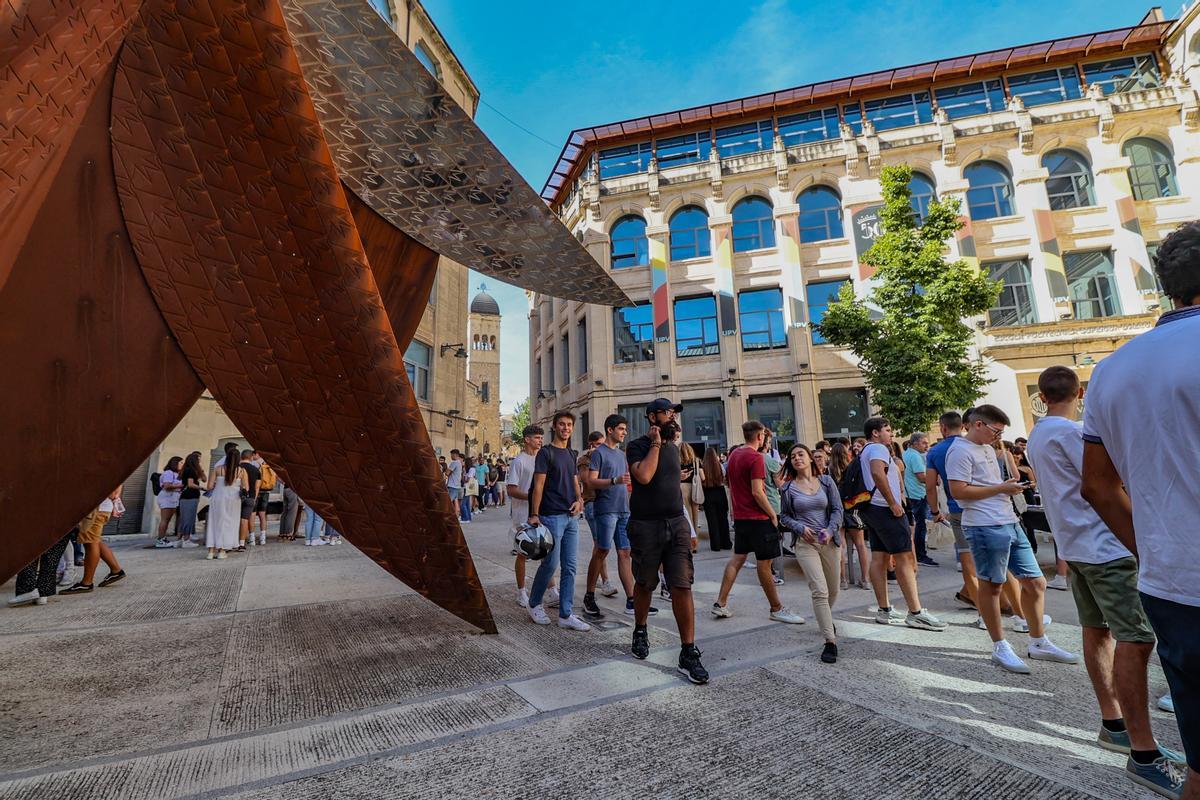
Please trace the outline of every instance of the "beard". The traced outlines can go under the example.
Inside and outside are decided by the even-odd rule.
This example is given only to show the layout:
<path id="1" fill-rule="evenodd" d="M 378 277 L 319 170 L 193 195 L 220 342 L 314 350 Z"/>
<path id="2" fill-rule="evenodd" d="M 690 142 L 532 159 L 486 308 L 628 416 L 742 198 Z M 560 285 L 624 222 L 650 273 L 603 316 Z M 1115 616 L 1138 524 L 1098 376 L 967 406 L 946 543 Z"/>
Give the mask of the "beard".
<path id="1" fill-rule="evenodd" d="M 680 425 L 673 421 L 669 421 L 658 425 L 662 440 L 668 442 L 674 441 L 681 431 Z"/>

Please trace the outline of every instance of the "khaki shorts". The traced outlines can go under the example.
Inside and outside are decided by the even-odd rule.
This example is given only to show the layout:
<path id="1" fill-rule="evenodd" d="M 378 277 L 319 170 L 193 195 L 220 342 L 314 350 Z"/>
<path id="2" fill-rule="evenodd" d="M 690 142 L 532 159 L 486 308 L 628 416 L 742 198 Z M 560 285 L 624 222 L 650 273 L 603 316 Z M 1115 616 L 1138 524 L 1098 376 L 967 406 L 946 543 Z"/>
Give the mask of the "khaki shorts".
<path id="1" fill-rule="evenodd" d="M 1142 606 L 1137 586 L 1138 566 L 1136 559 L 1131 556 L 1100 564 L 1067 561 L 1072 577 L 1071 586 L 1081 625 L 1090 628 L 1108 628 L 1116 641 L 1152 643 L 1157 640 Z"/>
<path id="2" fill-rule="evenodd" d="M 95 510 L 88 514 L 79 524 L 80 529 L 77 539 L 80 544 L 95 544 L 101 542 L 103 528 L 110 518 L 111 513 Z"/>

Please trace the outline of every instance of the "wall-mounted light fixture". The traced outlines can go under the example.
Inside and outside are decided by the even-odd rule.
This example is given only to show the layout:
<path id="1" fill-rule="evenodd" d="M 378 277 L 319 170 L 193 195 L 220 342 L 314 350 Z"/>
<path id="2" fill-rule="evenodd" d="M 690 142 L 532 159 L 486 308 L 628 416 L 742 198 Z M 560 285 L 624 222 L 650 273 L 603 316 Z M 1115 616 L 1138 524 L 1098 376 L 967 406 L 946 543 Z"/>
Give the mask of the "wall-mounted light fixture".
<path id="1" fill-rule="evenodd" d="M 740 397 L 740 393 L 738 389 L 735 384 L 731 389 L 728 396 L 732 398 Z"/>
<path id="2" fill-rule="evenodd" d="M 451 344 L 447 343 L 440 344 L 440 356 L 444 357 L 447 350 L 455 349 L 454 357 L 462 359 L 468 358 L 468 354 L 465 349 L 463 343 L 455 343 Z"/>

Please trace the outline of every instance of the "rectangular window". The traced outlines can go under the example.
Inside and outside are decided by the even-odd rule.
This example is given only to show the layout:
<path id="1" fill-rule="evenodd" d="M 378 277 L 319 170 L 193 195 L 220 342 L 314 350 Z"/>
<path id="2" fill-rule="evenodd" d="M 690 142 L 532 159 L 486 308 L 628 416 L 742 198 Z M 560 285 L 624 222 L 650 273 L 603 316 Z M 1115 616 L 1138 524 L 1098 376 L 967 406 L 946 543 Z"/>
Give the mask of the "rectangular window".
<path id="1" fill-rule="evenodd" d="M 837 281 L 807 283 L 806 289 L 811 339 L 814 344 L 826 343 L 825 339 L 815 328 L 821 321 L 829 304 L 838 298 L 842 286 L 848 284 L 847 279 Z"/>
<path id="2" fill-rule="evenodd" d="M 586 318 L 581 318 L 577 321 L 576 332 L 576 340 L 578 351 L 577 356 L 577 367 L 578 375 L 581 376 L 587 372 L 589 367 L 588 358 L 588 346 Z"/>
<path id="3" fill-rule="evenodd" d="M 680 357 L 687 357 L 719 354 L 716 301 L 714 296 L 705 296 L 676 300 L 674 304 L 676 353 Z"/>
<path id="4" fill-rule="evenodd" d="M 1015 97 L 1021 97 L 1026 107 L 1030 107 L 1081 98 L 1081 89 L 1078 74 L 1073 66 L 1007 77 L 1010 94 Z"/>
<path id="5" fill-rule="evenodd" d="M 935 89 L 935 96 L 938 107 L 944 110 L 950 119 L 955 119 L 986 114 L 1005 110 L 1006 102 L 1002 84 L 999 79 L 985 81 Z"/>
<path id="6" fill-rule="evenodd" d="M 706 130 L 699 132 L 656 140 L 656 156 L 659 169 L 701 161 L 708 159 L 711 146 L 710 132 Z"/>
<path id="7" fill-rule="evenodd" d="M 535 375 L 536 387 L 535 385 L 536 392 L 541 393 L 544 387 L 542 380 L 543 375 L 542 370 L 542 361 L 541 357 L 537 357 L 535 365 Z"/>
<path id="8" fill-rule="evenodd" d="M 645 404 L 634 404 L 630 405 L 618 405 L 616 413 L 627 420 L 627 433 L 625 444 L 648 433 L 648 421 L 645 411 Z"/>
<path id="9" fill-rule="evenodd" d="M 560 348 L 560 352 L 562 360 L 562 375 L 561 379 L 564 386 L 569 384 L 571 380 L 570 361 L 570 351 L 568 334 L 564 333 L 561 337 Z"/>
<path id="10" fill-rule="evenodd" d="M 430 372 L 431 368 L 432 347 L 417 340 L 412 340 L 406 350 L 404 357 L 405 366 L 409 381 L 418 400 L 429 401 Z"/>
<path id="11" fill-rule="evenodd" d="M 579 452 L 581 453 L 588 448 L 588 438 L 592 432 L 590 420 L 590 413 L 585 411 L 580 415 L 580 423 L 578 427 L 579 433 Z M 580 478 L 587 477 L 580 472 Z"/>
<path id="12" fill-rule="evenodd" d="M 547 349 L 547 382 L 545 388 L 552 390 L 556 387 L 555 376 L 555 355 L 553 345 Z"/>
<path id="13" fill-rule="evenodd" d="M 780 289 L 770 289 L 741 292 L 739 296 L 739 318 L 743 351 L 753 351 L 787 347 L 787 343 L 783 315 L 782 293 Z"/>
<path id="14" fill-rule="evenodd" d="M 831 440 L 843 437 L 852 439 L 864 435 L 864 421 L 869 417 L 869 412 L 866 388 L 858 388 L 821 390 L 819 394 L 819 402 L 822 430 L 822 437 Z"/>
<path id="15" fill-rule="evenodd" d="M 1002 281 L 1003 287 L 996 303 L 988 313 L 989 325 L 993 327 L 1024 325 L 1036 322 L 1032 299 L 1031 271 L 1027 260 L 1020 259 L 987 263 L 984 265 L 991 279 Z"/>
<path id="16" fill-rule="evenodd" d="M 696 445 L 725 447 L 726 443 L 724 407 L 723 401 L 718 399 L 688 400 L 680 418 L 681 438 L 690 444 Z"/>
<path id="17" fill-rule="evenodd" d="M 1092 63 L 1083 65 L 1084 80 L 1089 85 L 1099 85 L 1104 95 L 1161 87 L 1161 78 L 1155 56 L 1147 54 Z"/>
<path id="18" fill-rule="evenodd" d="M 714 133 L 715 142 L 719 156 L 723 158 L 768 150 L 772 149 L 773 130 L 771 120 L 763 120 L 749 123 L 723 128 L 718 128 Z"/>
<path id="19" fill-rule="evenodd" d="M 614 341 L 614 363 L 629 363 L 654 361 L 653 309 L 651 303 L 642 303 L 633 307 L 613 309 Z"/>
<path id="20" fill-rule="evenodd" d="M 490 386 L 488 381 L 483 381 L 481 385 L 480 392 L 481 401 L 485 404 L 490 403 Z"/>
<path id="21" fill-rule="evenodd" d="M 793 398 L 790 393 L 754 396 L 749 399 L 747 407 L 747 418 L 760 421 L 775 434 L 775 448 L 785 454 L 796 441 L 796 434 Z"/>
<path id="22" fill-rule="evenodd" d="M 600 151 L 598 158 L 600 179 L 604 179 L 645 172 L 648 170 L 653 151 L 651 144 L 647 142 L 643 142 Z"/>
<path id="23" fill-rule="evenodd" d="M 862 112 L 858 102 L 842 105 L 842 120 L 851 128 L 855 135 L 861 135 L 862 129 Z"/>
<path id="24" fill-rule="evenodd" d="M 1116 316 L 1121 314 L 1117 293 L 1114 270 L 1110 250 L 1066 254 L 1063 258 L 1074 316 L 1078 319 L 1089 319 Z"/>
<path id="25" fill-rule="evenodd" d="M 932 118 L 931 106 L 928 92 L 916 92 L 897 96 L 865 101 L 864 106 L 865 117 L 869 119 L 877 132 L 901 127 L 913 126 L 930 122 Z"/>
<path id="26" fill-rule="evenodd" d="M 789 147 L 806 143 L 836 139 L 840 137 L 838 116 L 836 106 L 823 109 L 785 116 L 778 117 L 778 129 L 785 147 Z"/>

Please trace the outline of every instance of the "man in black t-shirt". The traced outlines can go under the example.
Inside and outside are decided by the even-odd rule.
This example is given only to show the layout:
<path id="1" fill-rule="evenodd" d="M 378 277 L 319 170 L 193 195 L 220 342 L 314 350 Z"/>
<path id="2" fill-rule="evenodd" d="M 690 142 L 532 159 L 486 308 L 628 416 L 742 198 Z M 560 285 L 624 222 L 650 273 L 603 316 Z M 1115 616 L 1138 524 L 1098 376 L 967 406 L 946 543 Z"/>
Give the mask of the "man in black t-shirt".
<path id="1" fill-rule="evenodd" d="M 246 471 L 249 490 L 242 496 L 240 513 L 239 544 L 238 551 L 245 551 L 250 528 L 250 520 L 254 513 L 261 482 L 261 472 L 253 459 L 255 451 L 251 449 L 241 451 L 241 461 L 239 465 Z M 253 538 L 249 541 L 253 546 Z"/>
<path id="2" fill-rule="evenodd" d="M 634 582 L 635 625 L 631 649 L 636 658 L 645 659 L 649 653 L 647 621 L 653 592 L 657 585 L 659 567 L 663 569 L 666 584 L 670 589 L 672 606 L 682 645 L 677 667 L 692 683 L 705 684 L 710 677 L 700 661 L 700 652 L 694 644 L 694 607 L 691 589 L 694 579 L 690 525 L 684 514 L 681 489 L 681 468 L 678 442 L 680 430 L 676 417 L 683 407 L 661 398 L 650 402 L 646 409 L 648 433 L 627 444 L 626 455 L 633 484 L 627 532 L 630 544 Z"/>

